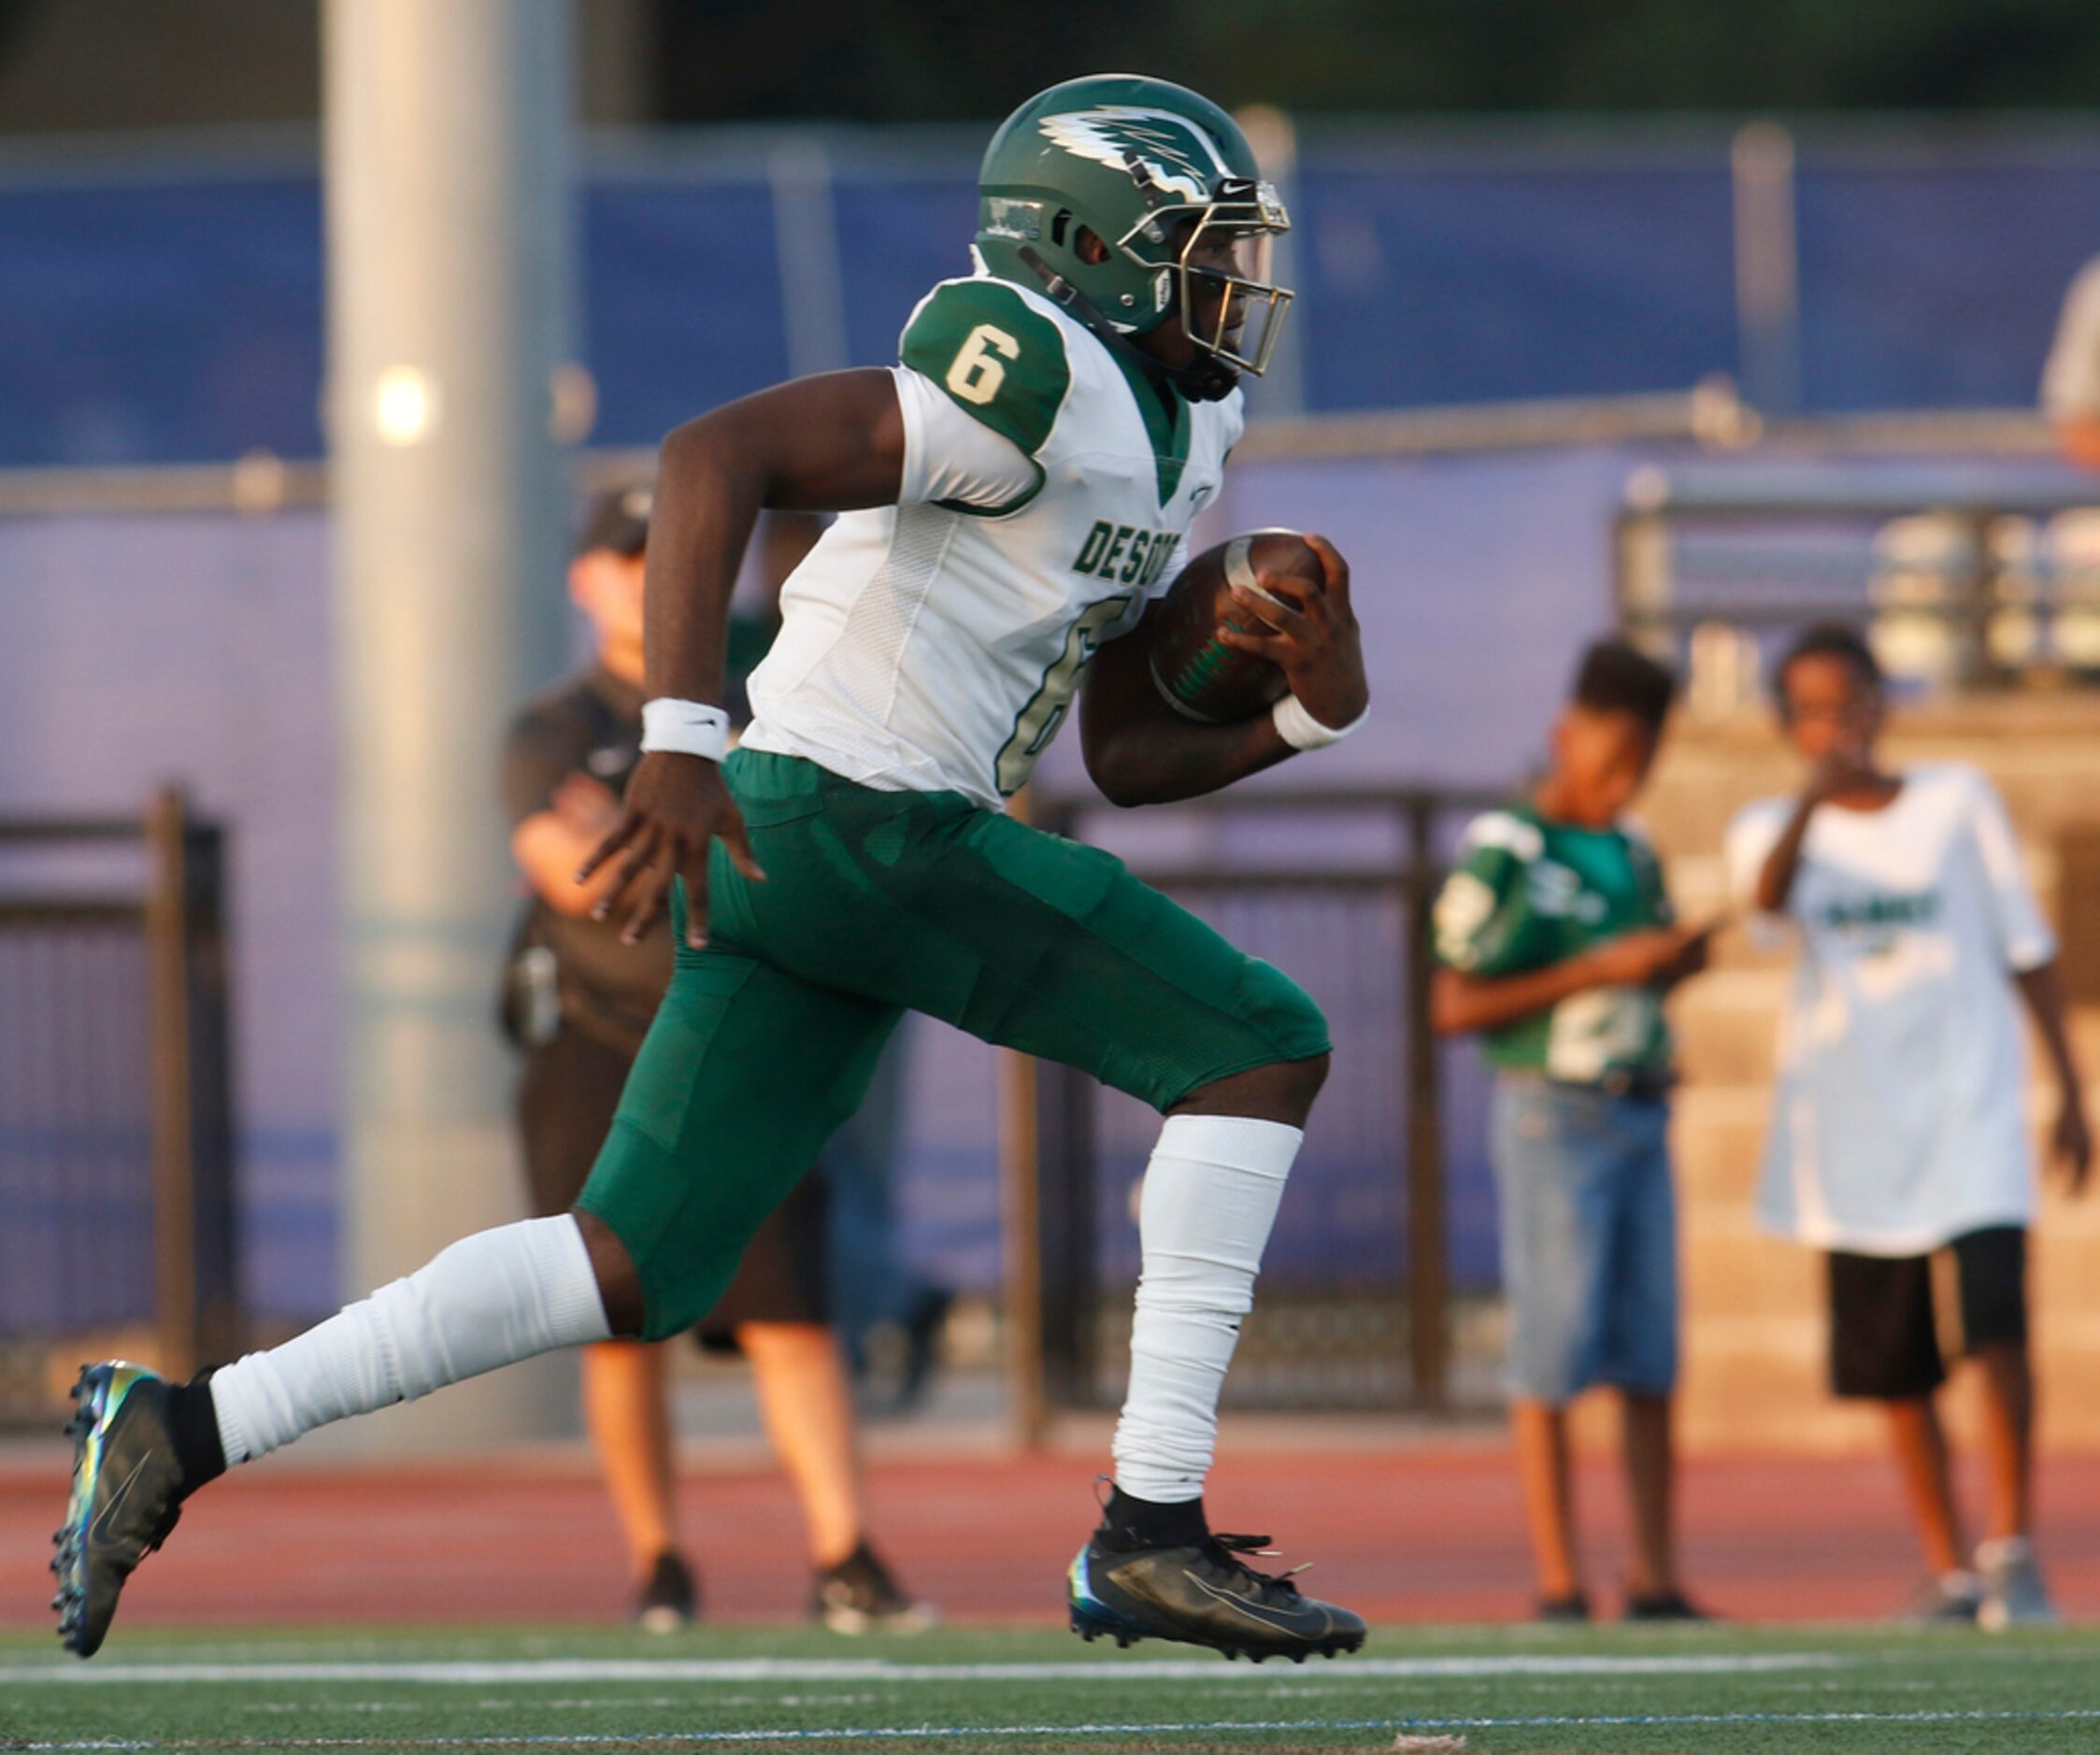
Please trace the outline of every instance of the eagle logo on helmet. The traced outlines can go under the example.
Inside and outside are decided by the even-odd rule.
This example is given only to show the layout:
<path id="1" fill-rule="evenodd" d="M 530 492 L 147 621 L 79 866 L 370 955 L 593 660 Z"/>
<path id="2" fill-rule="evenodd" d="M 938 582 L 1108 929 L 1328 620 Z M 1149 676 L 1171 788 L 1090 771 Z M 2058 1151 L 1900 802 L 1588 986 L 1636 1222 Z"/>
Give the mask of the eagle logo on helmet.
<path id="1" fill-rule="evenodd" d="M 1109 106 L 1089 110 L 1048 116 L 1039 122 L 1040 131 L 1051 143 L 1079 157 L 1123 169 L 1140 183 L 1150 183 L 1196 206 L 1210 201 L 1216 181 L 1230 173 L 1212 143 L 1185 119 L 1165 110 L 1127 106 Z"/>

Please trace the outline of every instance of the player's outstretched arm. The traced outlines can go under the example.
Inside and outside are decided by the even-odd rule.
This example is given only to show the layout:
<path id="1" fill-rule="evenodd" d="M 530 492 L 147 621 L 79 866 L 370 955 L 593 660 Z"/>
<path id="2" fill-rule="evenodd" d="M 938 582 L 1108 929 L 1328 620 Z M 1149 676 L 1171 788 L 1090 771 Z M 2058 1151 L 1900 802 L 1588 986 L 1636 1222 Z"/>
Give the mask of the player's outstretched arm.
<path id="1" fill-rule="evenodd" d="M 675 430 L 663 445 L 648 543 L 645 582 L 645 687 L 650 697 L 718 705 L 723 700 L 728 605 L 741 560 L 760 509 L 844 511 L 893 503 L 899 493 L 905 458 L 905 428 L 891 372 L 871 368 L 798 379 L 730 404 Z M 739 815 L 714 762 L 659 749 L 644 755 L 629 784 L 619 820 L 578 872 L 579 882 L 617 857 L 616 878 L 593 912 L 627 911 L 626 938 L 638 938 L 664 907 L 672 878 L 683 875 L 688 884 L 688 939 L 696 946 L 706 941 L 708 854 L 718 837 L 747 877 L 761 878 Z"/>
<path id="2" fill-rule="evenodd" d="M 1179 715 L 1163 698 L 1150 672 L 1151 619 L 1159 613 L 1156 605 L 1134 632 L 1106 645 L 1092 662 L 1080 704 L 1081 748 L 1090 776 L 1109 802 L 1126 806 L 1164 803 L 1208 793 L 1297 753 L 1266 713 L 1236 722 L 1205 725 Z M 1284 576 L 1257 575 L 1266 599 L 1238 589 L 1234 595 L 1269 632 L 1221 631 L 1225 642 L 1279 664 L 1298 700 L 1321 725 L 1344 728 L 1362 717 L 1369 698 L 1357 624 L 1350 606 L 1348 564 L 1325 539 L 1308 535 L 1326 571 L 1325 590 L 1314 592 Z"/>

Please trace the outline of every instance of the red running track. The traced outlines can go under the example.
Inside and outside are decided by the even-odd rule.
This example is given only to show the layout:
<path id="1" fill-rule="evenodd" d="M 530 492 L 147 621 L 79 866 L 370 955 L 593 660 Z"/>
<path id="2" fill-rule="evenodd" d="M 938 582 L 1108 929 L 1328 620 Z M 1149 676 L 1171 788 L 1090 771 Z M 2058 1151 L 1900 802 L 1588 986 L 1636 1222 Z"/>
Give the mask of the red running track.
<path id="1" fill-rule="evenodd" d="M 338 1467 L 280 1462 L 238 1471 L 197 1499 L 164 1552 L 149 1561 L 127 1592 L 122 1625 L 367 1621 L 617 1620 L 628 1592 L 611 1516 L 594 1478 L 571 1458 L 509 1456 L 488 1464 Z M 1229 1459 L 1214 1476 L 1209 1509 L 1216 1528 L 1274 1533 L 1290 1563 L 1318 1562 L 1308 1585 L 1380 1620 L 1488 1621 L 1522 1618 L 1531 1595 L 1514 1484 L 1504 1451 L 1483 1439 L 1405 1450 L 1251 1454 Z M 1732 1619 L 1873 1619 L 1892 1610 L 1921 1573 L 1885 1462 L 1790 1459 L 1694 1462 L 1682 1485 L 1688 1583 L 1698 1597 Z M 1057 1456 L 883 1463 L 870 1473 L 878 1538 L 907 1582 L 958 1620 L 1054 1621 L 1061 1614 L 1062 1571 L 1093 1520 L 1089 1462 Z M 776 1472 L 739 1468 L 690 1475 L 681 1503 L 689 1548 L 704 1571 L 709 1616 L 733 1622 L 792 1619 L 806 1611 L 807 1581 L 794 1503 Z M 0 1471 L 0 1627 L 49 1625 L 48 1543 L 65 1492 L 62 1463 Z M 2100 1618 L 2100 1458 L 2056 1460 L 2042 1471 L 2043 1557 L 2066 1614 Z M 1581 1487 L 1593 1585 L 1614 1608 L 1625 1552 L 1618 1481 L 1606 1464 L 1586 1463 Z"/>

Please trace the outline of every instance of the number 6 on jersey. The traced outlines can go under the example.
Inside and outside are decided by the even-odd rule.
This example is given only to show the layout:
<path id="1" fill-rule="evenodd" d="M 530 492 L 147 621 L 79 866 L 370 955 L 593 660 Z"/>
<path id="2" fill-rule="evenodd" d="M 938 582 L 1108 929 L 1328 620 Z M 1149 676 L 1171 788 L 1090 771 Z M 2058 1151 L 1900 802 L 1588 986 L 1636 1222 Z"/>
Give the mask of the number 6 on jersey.
<path id="1" fill-rule="evenodd" d="M 986 323 L 976 326 L 967 336 L 945 377 L 946 387 L 954 394 L 975 405 L 989 405 L 995 399 L 1007 375 L 1006 362 L 1020 358 L 1020 343 L 1004 329 Z"/>

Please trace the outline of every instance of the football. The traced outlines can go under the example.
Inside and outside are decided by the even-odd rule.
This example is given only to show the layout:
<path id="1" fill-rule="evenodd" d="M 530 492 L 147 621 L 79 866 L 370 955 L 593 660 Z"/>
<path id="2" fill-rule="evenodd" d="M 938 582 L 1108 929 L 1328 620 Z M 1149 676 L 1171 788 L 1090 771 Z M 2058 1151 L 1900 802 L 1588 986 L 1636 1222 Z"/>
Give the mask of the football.
<path id="1" fill-rule="evenodd" d="M 1193 558 L 1169 589 L 1154 621 L 1150 655 L 1152 677 L 1163 696 L 1179 714 L 1203 722 L 1221 723 L 1250 718 L 1267 709 L 1289 691 L 1283 671 L 1270 661 L 1236 649 L 1219 638 L 1221 628 L 1251 631 L 1249 612 L 1230 595 L 1233 584 L 1255 588 L 1256 571 L 1302 580 L 1315 592 L 1323 590 L 1325 574 L 1317 554 L 1299 533 L 1285 529 L 1267 529 L 1238 535 Z"/>

